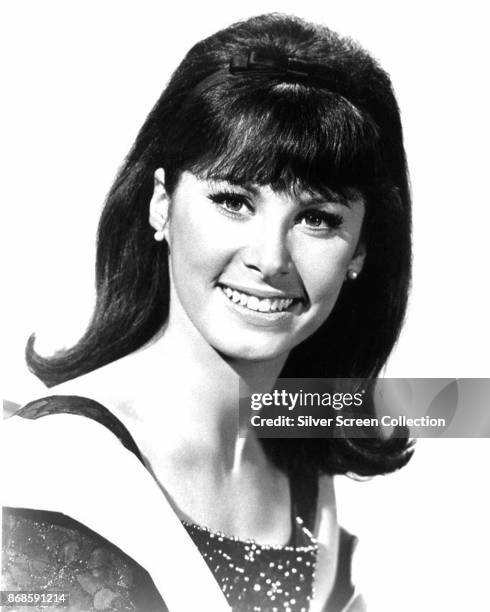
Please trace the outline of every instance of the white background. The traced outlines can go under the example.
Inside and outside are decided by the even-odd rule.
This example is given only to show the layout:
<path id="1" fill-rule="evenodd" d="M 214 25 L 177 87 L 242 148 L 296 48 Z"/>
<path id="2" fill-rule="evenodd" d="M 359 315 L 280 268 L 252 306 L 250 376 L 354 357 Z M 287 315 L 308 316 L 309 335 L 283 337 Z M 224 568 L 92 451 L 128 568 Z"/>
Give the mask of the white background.
<path id="1" fill-rule="evenodd" d="M 92 305 L 95 228 L 105 193 L 144 119 L 178 62 L 195 41 L 238 19 L 273 10 L 296 14 L 358 39 L 391 74 L 402 112 L 414 200 L 414 281 L 406 327 L 387 369 L 387 375 L 414 377 L 485 377 L 489 375 L 488 336 L 489 201 L 487 180 L 489 95 L 482 82 L 488 79 L 487 27 L 483 1 L 452 2 L 324 1 L 263 1 L 233 2 L 221 6 L 214 0 L 201 3 L 152 1 L 28 2 L 4 2 L 1 37 L 6 71 L 2 77 L 2 182 L 4 271 L 4 372 L 7 397 L 23 401 L 36 392 L 36 383 L 26 377 L 22 357 L 25 338 L 36 329 L 41 350 L 47 351 L 72 342 L 83 329 Z M 423 441 L 411 465 L 399 474 L 361 484 L 339 479 L 339 512 L 344 523 L 360 536 L 359 558 L 365 591 L 374 611 L 485 609 L 489 599 L 484 589 L 488 564 L 488 477 L 482 462 L 489 460 L 488 441 Z"/>

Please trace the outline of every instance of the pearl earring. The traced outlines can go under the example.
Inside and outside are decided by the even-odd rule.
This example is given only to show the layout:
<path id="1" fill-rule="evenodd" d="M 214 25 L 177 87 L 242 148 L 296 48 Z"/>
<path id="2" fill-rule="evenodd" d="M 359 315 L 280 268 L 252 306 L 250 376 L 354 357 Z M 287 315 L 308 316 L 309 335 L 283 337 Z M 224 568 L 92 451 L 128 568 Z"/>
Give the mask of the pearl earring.
<path id="1" fill-rule="evenodd" d="M 358 275 L 358 272 L 354 270 L 349 269 L 347 273 L 347 277 L 348 279 L 353 281 L 357 279 Z"/>
<path id="2" fill-rule="evenodd" d="M 160 228 L 155 231 L 154 236 L 155 241 L 160 242 L 164 241 L 164 237 L 165 229 L 167 224 L 167 220 L 165 218 L 165 220 L 160 226 Z"/>

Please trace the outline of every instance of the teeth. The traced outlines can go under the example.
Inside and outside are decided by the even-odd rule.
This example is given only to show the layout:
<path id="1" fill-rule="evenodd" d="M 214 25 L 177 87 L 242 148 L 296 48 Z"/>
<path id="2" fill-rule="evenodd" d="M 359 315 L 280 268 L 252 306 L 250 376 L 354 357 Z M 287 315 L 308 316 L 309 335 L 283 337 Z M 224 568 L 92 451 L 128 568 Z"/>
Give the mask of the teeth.
<path id="1" fill-rule="evenodd" d="M 271 301 L 268 299 L 264 299 L 259 302 L 259 306 L 258 310 L 261 312 L 270 312 L 271 306 Z"/>
<path id="2" fill-rule="evenodd" d="M 231 301 L 254 311 L 265 312 L 279 312 L 287 309 L 293 303 L 293 299 L 274 299 L 268 298 L 260 299 L 255 296 L 251 296 L 232 289 L 228 287 L 222 287 L 222 289 L 225 294 Z"/>
<path id="3" fill-rule="evenodd" d="M 248 299 L 246 306 L 248 308 L 255 311 L 259 310 L 259 304 L 260 302 L 258 298 L 254 296 L 250 296 Z"/>

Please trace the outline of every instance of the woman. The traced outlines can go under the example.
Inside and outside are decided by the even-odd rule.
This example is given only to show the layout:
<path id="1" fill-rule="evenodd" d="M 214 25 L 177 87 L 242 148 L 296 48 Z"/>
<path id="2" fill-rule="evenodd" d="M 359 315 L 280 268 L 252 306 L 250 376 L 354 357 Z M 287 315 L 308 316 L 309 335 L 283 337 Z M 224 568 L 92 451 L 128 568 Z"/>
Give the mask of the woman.
<path id="1" fill-rule="evenodd" d="M 409 460 L 407 439 L 258 440 L 251 429 L 239 430 L 237 420 L 238 387 L 247 392 L 270 389 L 278 377 L 376 378 L 395 342 L 405 313 L 410 267 L 410 200 L 399 113 L 388 76 L 362 48 L 326 29 L 281 15 L 266 15 L 236 24 L 198 43 L 186 56 L 147 119 L 107 199 L 98 232 L 97 303 L 88 331 L 74 347 L 47 359 L 35 354 L 32 338 L 26 351 L 30 368 L 52 389 L 53 396 L 27 404 L 11 422 L 9 439 L 37 456 L 27 468 L 13 465 L 7 499 L 4 573 L 7 590 L 49 589 L 69 592 L 72 609 L 184 610 L 197 609 L 278 610 L 360 610 L 348 576 L 352 539 L 336 523 L 332 475 L 347 473 L 371 475 L 394 471 Z M 60 456 L 68 469 L 63 490 L 38 485 L 60 467 Z"/>

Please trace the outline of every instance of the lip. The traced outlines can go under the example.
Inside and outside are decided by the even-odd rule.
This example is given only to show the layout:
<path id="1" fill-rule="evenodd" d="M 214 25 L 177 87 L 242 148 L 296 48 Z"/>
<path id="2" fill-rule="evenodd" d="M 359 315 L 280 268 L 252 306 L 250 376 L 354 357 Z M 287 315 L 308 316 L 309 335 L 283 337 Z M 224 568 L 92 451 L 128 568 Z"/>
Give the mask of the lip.
<path id="1" fill-rule="evenodd" d="M 218 286 L 222 288 L 226 287 L 261 299 L 291 299 L 304 301 L 303 296 L 290 293 L 285 293 L 254 287 L 248 287 L 235 283 L 219 282 Z"/>

